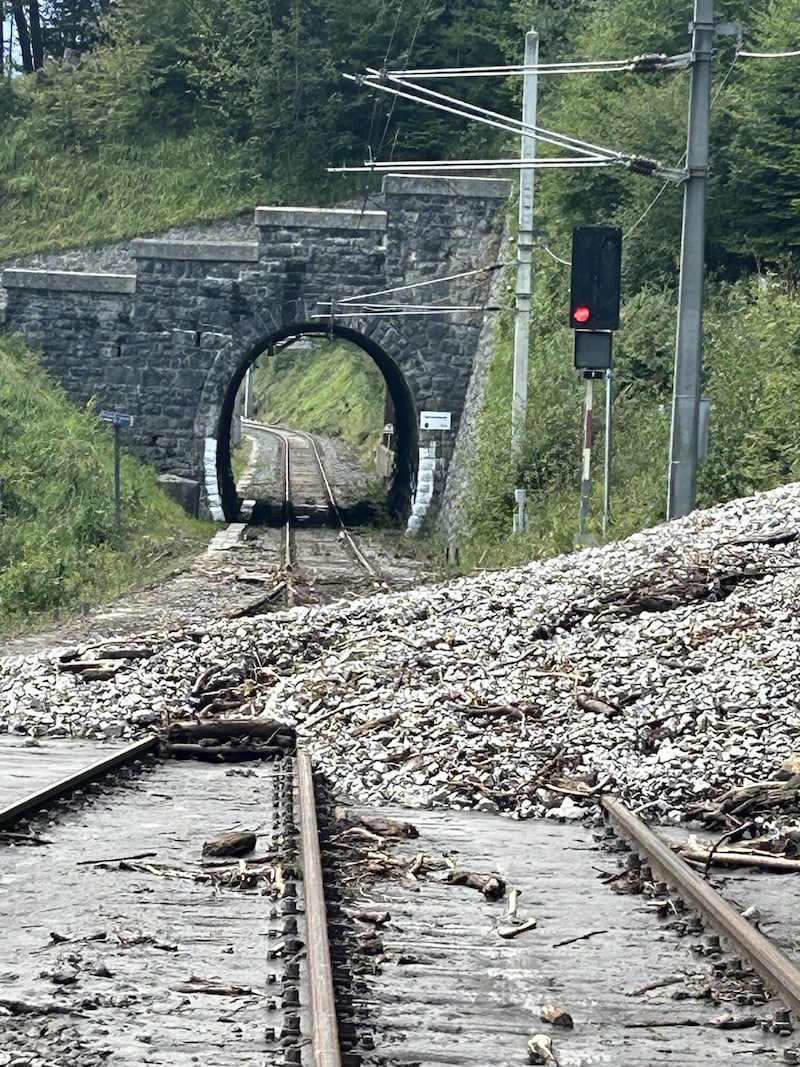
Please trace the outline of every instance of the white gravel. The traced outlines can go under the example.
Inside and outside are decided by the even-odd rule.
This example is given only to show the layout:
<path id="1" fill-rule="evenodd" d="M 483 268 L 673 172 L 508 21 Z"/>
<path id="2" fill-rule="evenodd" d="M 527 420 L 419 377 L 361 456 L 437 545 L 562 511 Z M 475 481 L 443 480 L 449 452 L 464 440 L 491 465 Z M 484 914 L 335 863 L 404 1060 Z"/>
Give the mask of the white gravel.
<path id="1" fill-rule="evenodd" d="M 800 746 L 800 549 L 800 484 L 691 515 L 604 547 L 398 593 L 232 622 L 219 621 L 156 638 L 152 657 L 131 662 L 110 681 L 85 682 L 58 671 L 55 657 L 11 657 L 0 660 L 0 730 L 127 739 L 148 726 L 195 715 L 192 685 L 214 663 L 244 703 L 238 714 L 268 714 L 296 724 L 319 765 L 342 793 L 362 801 L 495 808 L 524 817 L 555 809 L 564 817 L 576 813 L 562 779 L 582 776 L 614 788 L 633 806 L 676 822 L 697 803 L 750 781 L 768 779 Z M 783 534 L 787 543 L 767 544 L 762 539 Z"/>

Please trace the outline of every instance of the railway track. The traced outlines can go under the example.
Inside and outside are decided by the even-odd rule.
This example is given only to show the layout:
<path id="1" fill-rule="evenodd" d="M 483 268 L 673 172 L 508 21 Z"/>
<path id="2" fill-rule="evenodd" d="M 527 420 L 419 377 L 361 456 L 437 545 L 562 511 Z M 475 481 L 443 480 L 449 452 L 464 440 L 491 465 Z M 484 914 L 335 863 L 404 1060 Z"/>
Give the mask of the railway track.
<path id="1" fill-rule="evenodd" d="M 791 1016 L 800 1002 L 800 978 L 793 962 L 750 925 L 640 821 L 613 799 L 602 800 L 608 817 L 629 846 L 619 870 L 597 879 L 597 865 L 610 863 L 587 829 L 538 821 L 517 823 L 471 812 L 349 811 L 336 822 L 318 804 L 311 763 L 304 751 L 244 763 L 233 749 L 208 762 L 156 758 L 161 739 L 150 736 L 0 809 L 7 956 L 0 974 L 1 1062 L 86 1067 L 102 1063 L 187 1065 L 211 1054 L 214 1064 L 312 1064 L 317 1067 L 403 1063 L 502 1066 L 523 1063 L 644 1065 L 797 1061 L 792 1058 Z M 207 844 L 224 833 L 255 833 L 254 846 L 242 856 L 215 855 Z M 643 884 L 650 896 L 611 893 L 606 884 L 631 877 Z M 573 1026 L 546 1023 L 548 1006 Z"/>
<path id="2" fill-rule="evenodd" d="M 159 738 L 149 737 L 69 774 L 54 781 L 0 809 L 0 839 L 3 843 L 4 957 L 0 971 L 0 1063 L 87 1067 L 106 1062 L 129 1064 L 193 1064 L 211 1055 L 216 1065 L 307 1063 L 335 1067 L 341 1063 L 323 892 L 313 777 L 308 756 L 303 752 L 241 764 L 235 751 L 214 763 L 156 758 Z M 254 835 L 252 847 L 240 851 L 244 829 Z"/>
<path id="3" fill-rule="evenodd" d="M 278 555 L 281 573 L 280 592 L 289 606 L 304 599 L 302 587 L 348 587 L 373 586 L 379 579 L 378 569 L 367 557 L 346 524 L 342 508 L 337 501 L 335 487 L 328 475 L 318 446 L 313 436 L 300 431 L 243 420 L 243 424 L 258 446 L 259 437 L 268 437 L 278 442 L 278 461 L 270 490 L 271 504 L 258 510 L 266 514 L 269 522 L 280 521 L 280 539 L 277 543 L 266 535 L 264 539 L 272 553 Z"/>
<path id="4" fill-rule="evenodd" d="M 363 914 L 380 916 L 380 950 L 357 963 L 357 1006 L 368 1015 L 375 1052 L 363 1054 L 362 1064 L 407 1063 L 508 1067 L 525 1062 L 576 1065 L 603 1063 L 636 1066 L 797 1062 L 792 1026 L 797 968 L 773 943 L 757 934 L 739 914 L 616 801 L 607 802 L 618 830 L 610 837 L 579 826 L 533 821 L 516 823 L 468 812 L 381 811 L 370 814 L 412 820 L 420 836 L 400 845 L 377 878 L 355 878 L 351 906 Z M 380 867 L 381 845 L 371 844 L 367 868 Z M 348 879 L 350 859 L 338 868 L 339 877 Z"/>

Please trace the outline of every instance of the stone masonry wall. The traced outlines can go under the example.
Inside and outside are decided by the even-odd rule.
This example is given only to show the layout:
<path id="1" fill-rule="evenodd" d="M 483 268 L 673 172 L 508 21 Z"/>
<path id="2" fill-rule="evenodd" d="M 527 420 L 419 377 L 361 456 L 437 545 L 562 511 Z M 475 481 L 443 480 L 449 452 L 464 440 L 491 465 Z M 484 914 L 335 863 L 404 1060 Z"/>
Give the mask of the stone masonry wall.
<path id="1" fill-rule="evenodd" d="M 2 274 L 7 296 L 5 324 L 42 353 L 44 365 L 79 404 L 96 398 L 98 406 L 134 415 L 134 427 L 125 433 L 125 445 L 163 472 L 206 483 L 206 504 L 215 511 L 216 471 L 209 468 L 227 390 L 277 332 L 302 323 L 324 322 L 333 301 L 393 288 L 415 286 L 378 299 L 403 306 L 375 313 L 365 307 L 336 318 L 378 345 L 407 386 L 416 410 L 451 411 L 453 428 L 449 434 L 419 431 L 419 480 L 412 524 L 418 526 L 434 512 L 441 494 L 460 419 L 488 296 L 491 271 L 421 287 L 417 284 L 490 266 L 497 256 L 509 183 L 390 177 L 384 187 L 386 211 L 258 208 L 254 217 L 258 241 L 136 240 L 130 245 L 131 274 L 12 269 Z M 402 314 L 409 304 L 471 307 L 472 311 Z"/>

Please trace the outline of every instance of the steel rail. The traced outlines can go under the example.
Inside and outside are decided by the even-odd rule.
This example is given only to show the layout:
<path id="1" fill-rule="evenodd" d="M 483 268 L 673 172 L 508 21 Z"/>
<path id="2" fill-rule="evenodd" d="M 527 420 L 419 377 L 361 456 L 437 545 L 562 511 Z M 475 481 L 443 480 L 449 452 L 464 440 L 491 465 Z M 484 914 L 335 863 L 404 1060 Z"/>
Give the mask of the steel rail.
<path id="1" fill-rule="evenodd" d="M 316 1067 L 341 1067 L 341 1055 L 335 1005 L 332 964 L 329 944 L 313 777 L 310 758 L 306 751 L 298 750 L 296 756 L 301 842 L 307 945 L 307 961 L 310 999 L 313 1060 Z"/>
<path id="2" fill-rule="evenodd" d="M 291 530 L 291 450 L 289 438 L 284 432 L 277 431 L 276 435 L 283 442 L 284 456 L 284 515 L 283 538 L 283 568 L 286 584 L 286 598 L 288 606 L 293 606 L 295 601 L 295 592 L 293 580 L 293 569 Z"/>
<path id="3" fill-rule="evenodd" d="M 359 566 L 371 577 L 376 577 L 376 572 L 357 544 L 345 524 L 336 500 L 333 488 L 325 470 L 323 460 L 313 435 L 299 430 L 288 430 L 281 427 L 264 424 L 257 424 L 261 429 L 282 441 L 284 449 L 283 471 L 284 481 L 284 504 L 285 520 L 283 528 L 283 567 L 287 581 L 287 602 L 291 607 L 294 602 L 294 591 L 292 583 L 293 565 L 291 542 L 292 521 L 291 492 L 291 435 L 304 439 L 310 446 L 316 463 L 329 506 L 336 519 L 340 530 Z"/>
<path id="4" fill-rule="evenodd" d="M 354 539 L 345 525 L 335 499 L 332 487 L 325 471 L 323 462 L 314 437 L 301 431 L 299 435 L 304 437 L 309 441 L 315 457 L 329 502 L 339 524 L 340 530 L 344 535 L 351 550 L 362 567 L 370 576 L 375 577 L 375 572 L 371 565 L 356 544 Z"/>
<path id="5" fill-rule="evenodd" d="M 359 564 L 372 578 L 376 576 L 375 570 L 361 551 L 344 523 L 330 482 L 327 476 L 322 458 L 313 435 L 297 430 L 288 431 L 276 426 L 265 426 L 263 428 L 283 441 L 285 450 L 284 458 L 285 504 L 287 518 L 284 528 L 284 568 L 290 578 L 292 571 L 290 544 L 291 522 L 291 484 L 290 480 L 291 452 L 290 435 L 303 438 L 309 443 L 316 461 L 328 502 L 351 551 Z M 290 605 L 292 598 L 291 583 L 289 581 L 288 597 Z"/>
<path id="6" fill-rule="evenodd" d="M 681 897 L 695 908 L 733 948 L 740 957 L 749 962 L 768 987 L 796 1013 L 800 1013 L 800 971 L 795 963 L 777 946 L 752 926 L 700 876 L 672 851 L 670 847 L 615 797 L 603 797 L 600 804 L 621 830 L 623 835 L 643 853 L 654 872 L 675 888 Z"/>
<path id="7" fill-rule="evenodd" d="M 96 779 L 153 750 L 159 745 L 159 736 L 152 734 L 117 751 L 113 754 L 98 761 L 0 810 L 0 827 L 9 825 L 25 815 L 32 814 L 43 807 L 49 802 L 73 791 L 82 785 Z"/>

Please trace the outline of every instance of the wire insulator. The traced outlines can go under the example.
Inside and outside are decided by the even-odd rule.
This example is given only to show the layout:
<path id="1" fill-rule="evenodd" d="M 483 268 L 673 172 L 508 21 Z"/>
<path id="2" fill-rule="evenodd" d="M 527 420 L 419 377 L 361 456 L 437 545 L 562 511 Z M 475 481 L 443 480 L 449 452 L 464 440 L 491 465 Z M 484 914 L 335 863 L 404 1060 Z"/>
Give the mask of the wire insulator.
<path id="1" fill-rule="evenodd" d="M 631 70 L 638 73 L 651 72 L 657 69 L 667 61 L 668 56 L 662 53 L 660 54 L 644 54 L 634 57 L 631 61 Z"/>
<path id="2" fill-rule="evenodd" d="M 625 159 L 626 166 L 634 173 L 649 176 L 653 175 L 655 171 L 662 166 L 658 161 L 639 156 L 630 156 Z"/>

